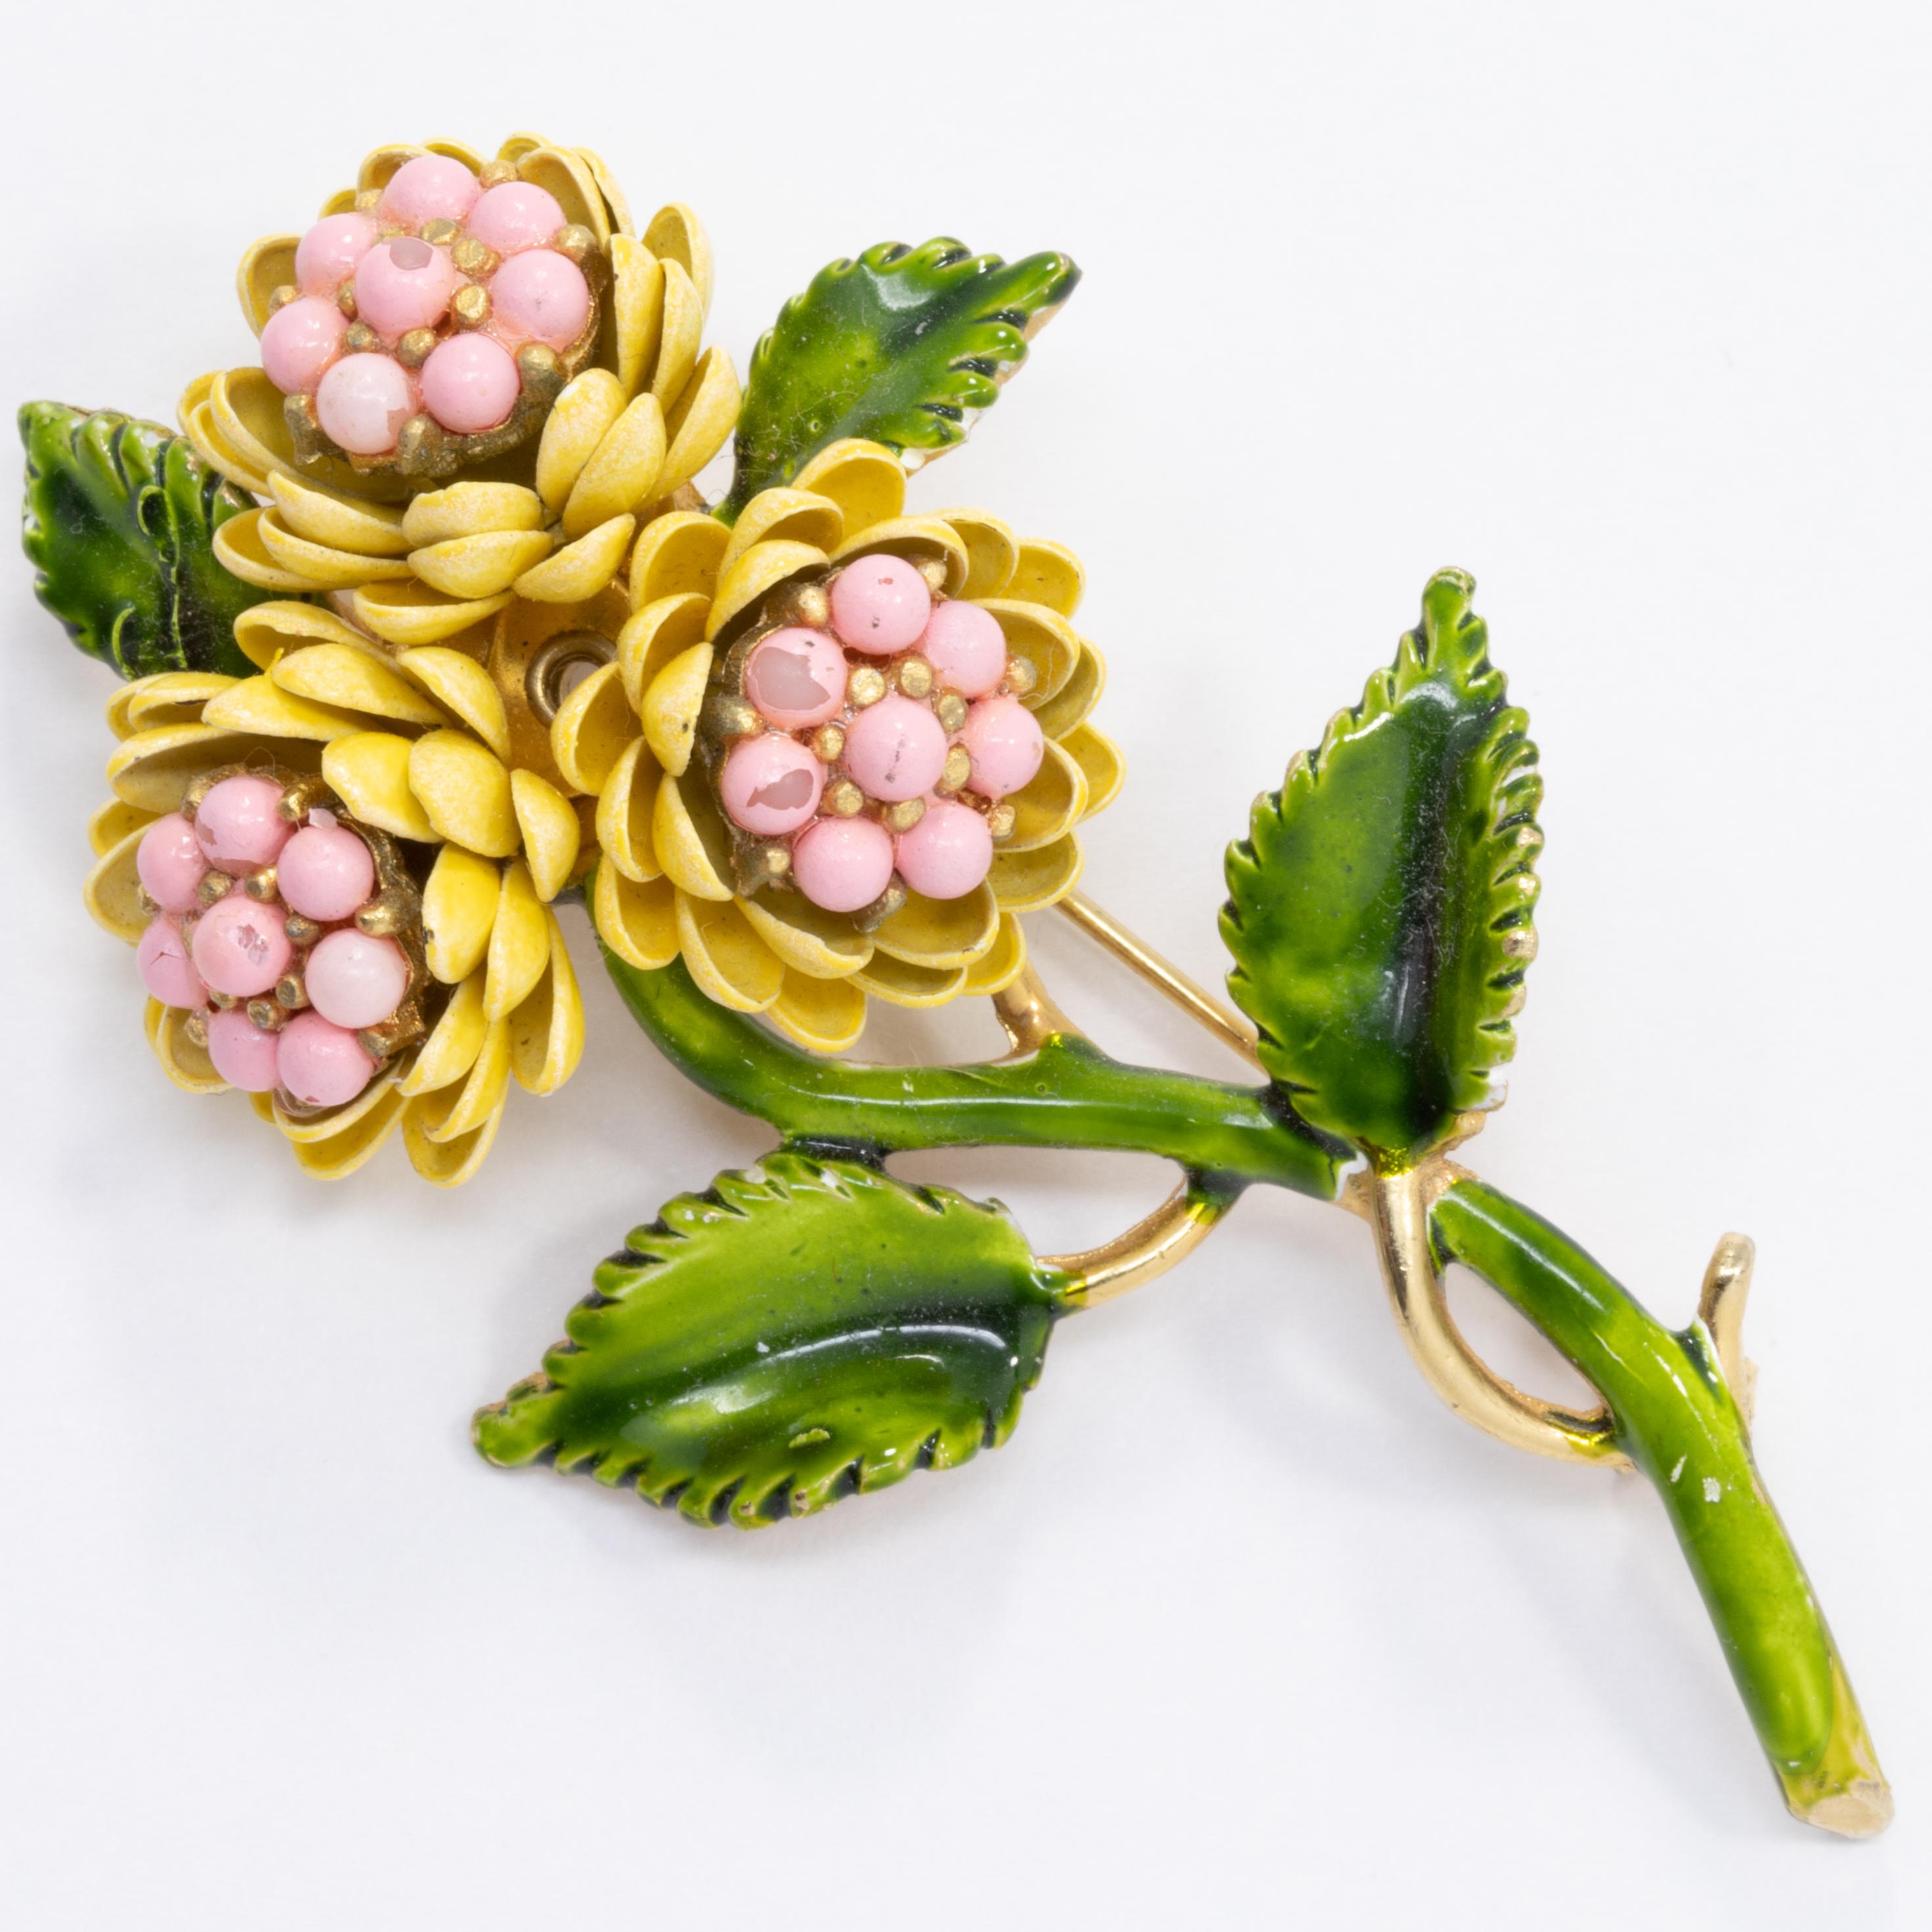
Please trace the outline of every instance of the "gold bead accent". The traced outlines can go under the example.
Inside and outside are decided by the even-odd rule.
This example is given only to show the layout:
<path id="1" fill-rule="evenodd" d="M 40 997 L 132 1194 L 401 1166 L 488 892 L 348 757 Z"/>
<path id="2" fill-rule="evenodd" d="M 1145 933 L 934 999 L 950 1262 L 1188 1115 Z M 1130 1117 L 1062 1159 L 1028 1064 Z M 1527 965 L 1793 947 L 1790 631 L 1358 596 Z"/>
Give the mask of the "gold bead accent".
<path id="1" fill-rule="evenodd" d="M 418 328 L 406 332 L 398 340 L 395 352 L 398 360 L 409 368 L 420 368 L 436 346 L 438 339 L 432 328 Z"/>
<path id="2" fill-rule="evenodd" d="M 210 988 L 208 994 L 209 1003 L 219 1010 L 226 1011 L 232 1010 L 240 1004 L 236 996 L 219 992 Z"/>
<path id="3" fill-rule="evenodd" d="M 356 196 L 354 207 L 358 212 L 374 213 L 379 206 L 382 200 L 382 190 L 376 187 L 360 191 Z"/>
<path id="4" fill-rule="evenodd" d="M 841 818 L 853 818 L 862 811 L 866 802 L 865 795 L 856 784 L 848 779 L 840 779 L 826 789 L 823 797 L 830 813 Z"/>
<path id="5" fill-rule="evenodd" d="M 920 822 L 925 814 L 926 806 L 923 798 L 915 797 L 889 806 L 882 815 L 883 821 L 888 830 L 896 834 L 909 831 Z"/>
<path id="6" fill-rule="evenodd" d="M 313 944 L 320 937 L 321 928 L 318 923 L 302 915 L 290 913 L 284 921 L 284 932 L 292 944 L 299 947 L 305 947 Z"/>
<path id="7" fill-rule="evenodd" d="M 902 909 L 907 902 L 908 890 L 904 882 L 896 875 L 873 906 L 866 909 L 866 916 L 880 924 L 889 920 Z"/>
<path id="8" fill-rule="evenodd" d="M 232 890 L 236 882 L 233 877 L 218 869 L 212 869 L 202 875 L 196 887 L 196 896 L 202 907 L 212 907 Z"/>
<path id="9" fill-rule="evenodd" d="M 137 908 L 145 917 L 152 918 L 158 915 L 161 909 L 158 903 L 148 894 L 145 888 L 137 884 L 135 889 L 135 898 Z"/>
<path id="10" fill-rule="evenodd" d="M 478 172 L 478 179 L 484 190 L 518 181 L 520 178 L 515 164 L 507 160 L 496 159 L 487 163 Z"/>
<path id="11" fill-rule="evenodd" d="M 821 762 L 829 765 L 836 762 L 842 755 L 844 747 L 845 735 L 843 728 L 836 724 L 826 724 L 819 728 L 812 740 L 812 748 L 814 754 Z"/>
<path id="12" fill-rule="evenodd" d="M 359 930 L 372 936 L 389 936 L 403 929 L 409 921 L 409 910 L 398 898 L 386 893 L 377 897 L 356 914 L 355 923 Z"/>
<path id="13" fill-rule="evenodd" d="M 358 313 L 352 282 L 344 282 L 338 290 L 335 298 L 337 306 L 343 314 L 352 320 Z"/>
<path id="14" fill-rule="evenodd" d="M 196 1046 L 206 1048 L 208 1040 L 208 1029 L 206 1018 L 202 1012 L 197 1011 L 189 1013 L 182 1024 L 183 1033 L 190 1042 Z"/>
<path id="15" fill-rule="evenodd" d="M 461 232 L 458 224 L 448 218 L 436 218 L 422 224 L 418 231 L 421 239 L 434 246 L 448 246 L 454 242 Z"/>
<path id="16" fill-rule="evenodd" d="M 788 875 L 790 867 L 790 856 L 788 844 L 780 841 L 772 841 L 754 845 L 749 854 L 750 868 L 756 876 L 766 882 L 774 882 Z"/>
<path id="17" fill-rule="evenodd" d="M 460 327 L 471 328 L 479 327 L 489 320 L 492 309 L 488 290 L 478 284 L 470 284 L 458 290 L 452 301 L 452 310 Z"/>
<path id="18" fill-rule="evenodd" d="M 303 978 L 299 973 L 290 970 L 280 976 L 274 989 L 274 998 L 278 1006 L 287 1011 L 297 1011 L 306 1008 L 310 1004 Z"/>
<path id="19" fill-rule="evenodd" d="M 929 558 L 917 561 L 915 566 L 933 597 L 938 597 L 944 593 L 946 581 L 947 566 L 943 560 Z"/>
<path id="20" fill-rule="evenodd" d="M 940 778 L 934 788 L 943 796 L 952 796 L 963 789 L 970 776 L 971 757 L 964 745 L 954 745 L 949 748 Z"/>
<path id="21" fill-rule="evenodd" d="M 715 734 L 725 737 L 740 737 L 760 732 L 764 722 L 754 706 L 742 697 L 721 691 L 712 694 L 707 707 L 706 724 Z"/>
<path id="22" fill-rule="evenodd" d="M 830 598 L 822 584 L 806 584 L 790 586 L 781 593 L 782 621 L 821 629 L 829 623 L 830 614 Z"/>
<path id="23" fill-rule="evenodd" d="M 446 434 L 442 426 L 426 414 L 418 414 L 406 421 L 398 434 L 396 448 L 396 464 L 403 475 L 434 475 L 443 467 Z"/>
<path id="24" fill-rule="evenodd" d="M 463 274 L 473 277 L 483 277 L 491 274 L 500 264 L 500 257 L 476 236 L 466 235 L 455 242 L 451 250 L 451 259 L 456 268 Z"/>
<path id="25" fill-rule="evenodd" d="M 1032 692 L 1038 683 L 1038 675 L 1035 666 L 1029 658 L 1016 655 L 1009 657 L 1005 680 L 1006 688 L 1014 695 L 1023 698 Z"/>
<path id="26" fill-rule="evenodd" d="M 597 244 L 594 232 L 587 226 L 572 224 L 560 230 L 549 245 L 576 264 L 580 265 L 596 251 Z"/>
<path id="27" fill-rule="evenodd" d="M 243 882 L 243 890 L 248 898 L 259 903 L 270 901 L 275 897 L 278 884 L 276 868 L 272 866 L 260 868 L 249 875 Z"/>
<path id="28" fill-rule="evenodd" d="M 884 674 L 874 666 L 866 665 L 853 669 L 848 680 L 848 698 L 854 706 L 866 707 L 877 703 L 886 694 L 886 684 Z"/>
<path id="29" fill-rule="evenodd" d="M 546 344 L 530 342 L 518 350 L 516 358 L 524 389 L 536 400 L 546 404 L 554 401 L 566 384 L 566 373 L 560 357 Z"/>
<path id="30" fill-rule="evenodd" d="M 944 728 L 949 734 L 962 730 L 967 720 L 969 708 L 967 699 L 956 692 L 948 691 L 941 694 L 934 704 L 935 714 Z"/>
<path id="31" fill-rule="evenodd" d="M 185 788 L 180 809 L 188 816 L 193 818 L 218 779 L 212 772 L 200 775 Z"/>
<path id="32" fill-rule="evenodd" d="M 286 1024 L 288 1016 L 285 1010 L 274 1000 L 268 998 L 256 998 L 249 1001 L 247 1008 L 248 1018 L 258 1029 L 268 1032 L 279 1032 Z"/>
<path id="33" fill-rule="evenodd" d="M 914 652 L 900 659 L 894 668 L 898 688 L 910 698 L 921 699 L 930 694 L 935 682 L 935 674 L 931 662 Z"/>
<path id="34" fill-rule="evenodd" d="M 381 340 L 375 330 L 362 322 L 358 321 L 352 323 L 345 332 L 343 340 L 344 350 L 349 353 L 365 353 L 375 352 L 381 347 Z"/>
<path id="35" fill-rule="evenodd" d="M 298 298 L 299 290 L 295 284 L 285 284 L 277 286 L 269 298 L 268 306 L 271 314 L 278 312 Z"/>
<path id="36" fill-rule="evenodd" d="M 1003 840 L 1011 836 L 1016 827 L 1017 815 L 1016 808 L 1010 803 L 1003 802 L 992 807 L 986 814 L 988 830 L 995 841 Z"/>

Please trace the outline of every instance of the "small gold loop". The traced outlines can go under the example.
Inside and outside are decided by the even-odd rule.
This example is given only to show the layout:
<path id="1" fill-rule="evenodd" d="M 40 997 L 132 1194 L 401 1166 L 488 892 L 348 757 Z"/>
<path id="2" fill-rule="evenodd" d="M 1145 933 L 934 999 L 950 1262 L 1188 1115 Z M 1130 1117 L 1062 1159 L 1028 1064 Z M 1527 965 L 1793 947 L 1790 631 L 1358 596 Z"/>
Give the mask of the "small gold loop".
<path id="1" fill-rule="evenodd" d="M 525 674 L 525 696 L 532 714 L 546 728 L 552 722 L 567 694 L 561 682 L 566 673 L 578 664 L 594 670 L 615 660 L 616 645 L 597 633 L 580 630 L 562 632 L 548 640 L 530 658 Z"/>
<path id="2" fill-rule="evenodd" d="M 1043 1264 L 1060 1269 L 1072 1278 L 1066 1299 L 1076 1310 L 1112 1300 L 1157 1277 L 1186 1258 L 1204 1240 L 1232 1204 L 1231 1197 L 1205 1194 L 1184 1181 L 1161 1206 L 1123 1233 L 1099 1246 L 1070 1255 L 1041 1257 Z"/>

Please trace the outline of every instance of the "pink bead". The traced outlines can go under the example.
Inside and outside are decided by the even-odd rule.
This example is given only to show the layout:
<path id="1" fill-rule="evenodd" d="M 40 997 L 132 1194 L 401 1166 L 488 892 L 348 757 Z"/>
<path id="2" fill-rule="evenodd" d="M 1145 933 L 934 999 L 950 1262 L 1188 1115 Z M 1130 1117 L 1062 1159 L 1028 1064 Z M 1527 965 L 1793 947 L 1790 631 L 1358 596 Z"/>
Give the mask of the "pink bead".
<path id="1" fill-rule="evenodd" d="M 254 1024 L 244 1009 L 237 1007 L 213 1013 L 208 1022 L 208 1051 L 216 1071 L 232 1087 L 248 1093 L 270 1092 L 279 1084 L 278 1036 Z"/>
<path id="2" fill-rule="evenodd" d="M 810 728 L 826 722 L 843 708 L 847 678 L 847 659 L 836 643 L 822 632 L 790 626 L 773 633 L 753 650 L 746 664 L 745 686 L 747 696 L 766 721 L 788 730 Z"/>
<path id="3" fill-rule="evenodd" d="M 444 428 L 460 434 L 476 434 L 497 427 L 508 416 L 520 394 L 520 379 L 514 359 L 500 343 L 480 334 L 464 334 L 445 340 L 432 352 L 423 366 L 420 378 L 424 408 Z"/>
<path id="4" fill-rule="evenodd" d="M 275 312 L 268 320 L 260 338 L 261 363 L 272 383 L 286 394 L 312 392 L 326 370 L 339 358 L 348 323 L 336 304 L 317 296 L 302 296 Z"/>
<path id="5" fill-rule="evenodd" d="M 292 1098 L 308 1106 L 339 1106 L 358 1096 L 374 1074 L 375 1063 L 352 1032 L 334 1024 L 314 1011 L 299 1012 L 278 1035 L 278 1069 L 280 1086 Z"/>
<path id="6" fill-rule="evenodd" d="M 924 632 L 932 611 L 930 591 L 916 569 L 901 557 L 882 554 L 858 558 L 833 580 L 830 592 L 833 628 L 847 645 L 868 654 L 888 656 L 910 647 Z"/>
<path id="7" fill-rule="evenodd" d="M 943 774 L 948 747 L 947 734 L 929 706 L 893 692 L 858 714 L 848 727 L 843 761 L 848 772 L 869 797 L 896 803 L 922 795 L 931 790 Z"/>
<path id="8" fill-rule="evenodd" d="M 468 216 L 466 224 L 468 232 L 490 249 L 503 256 L 549 241 L 567 221 L 562 207 L 549 193 L 533 184 L 513 181 L 485 190 Z"/>
<path id="9" fill-rule="evenodd" d="M 806 824 L 817 811 L 824 782 L 824 767 L 812 753 L 790 738 L 769 733 L 738 742 L 725 760 L 719 782 L 722 800 L 730 818 L 744 830 L 760 836 L 774 836 L 793 832 Z"/>
<path id="10" fill-rule="evenodd" d="M 239 775 L 221 780 L 209 790 L 196 811 L 194 827 L 202 850 L 211 864 L 236 877 L 274 862 L 292 835 L 292 826 L 279 814 L 283 788 L 274 780 L 260 776 Z"/>
<path id="11" fill-rule="evenodd" d="M 982 697 L 995 688 L 1006 674 L 1007 649 L 1005 635 L 993 616 L 979 604 L 950 598 L 936 604 L 920 644 L 921 652 L 933 665 L 940 685 L 970 699 Z"/>
<path id="12" fill-rule="evenodd" d="M 333 299 L 340 284 L 352 276 L 360 262 L 379 237 L 379 226 L 368 215 L 358 212 L 345 212 L 325 217 L 311 226 L 298 244 L 295 260 L 296 281 L 303 294 Z"/>
<path id="13" fill-rule="evenodd" d="M 841 914 L 856 911 L 877 900 L 890 881 L 894 865 L 893 841 L 884 826 L 868 818 L 820 818 L 803 830 L 794 842 L 791 855 L 794 878 L 806 898 L 824 909 Z"/>
<path id="14" fill-rule="evenodd" d="M 167 1006 L 190 1010 L 200 1010 L 207 1004 L 206 989 L 191 964 L 178 916 L 164 913 L 154 920 L 143 933 L 136 948 L 136 970 L 149 994 Z"/>
<path id="15" fill-rule="evenodd" d="M 212 990 L 241 999 L 269 992 L 290 964 L 292 949 L 283 927 L 283 908 L 277 903 L 260 904 L 238 892 L 222 898 L 203 914 L 194 927 L 190 946 L 193 962 L 202 981 Z"/>
<path id="16" fill-rule="evenodd" d="M 982 699 L 972 706 L 960 737 L 971 756 L 970 786 L 974 791 L 997 800 L 1023 788 L 1038 772 L 1044 757 L 1045 737 L 1035 718 L 1018 698 L 1009 695 Z"/>
<path id="17" fill-rule="evenodd" d="M 391 343 L 412 330 L 434 327 L 443 320 L 460 279 L 447 251 L 412 236 L 400 236 L 376 246 L 366 254 L 356 270 L 354 286 L 358 318 Z"/>
<path id="18" fill-rule="evenodd" d="M 566 257 L 549 249 L 531 249 L 506 260 L 488 284 L 496 329 L 506 338 L 517 344 L 533 340 L 561 351 L 581 335 L 590 316 L 591 294 L 582 271 Z"/>
<path id="19" fill-rule="evenodd" d="M 981 814 L 954 801 L 928 800 L 925 814 L 916 825 L 898 836 L 896 843 L 896 868 L 911 889 L 935 900 L 955 899 L 974 890 L 988 874 L 994 854 L 992 835 Z"/>
<path id="20" fill-rule="evenodd" d="M 164 910 L 180 914 L 193 909 L 196 902 L 196 889 L 208 866 L 190 820 L 177 812 L 156 820 L 145 832 L 136 850 L 136 870 L 142 889 Z"/>
<path id="21" fill-rule="evenodd" d="M 293 912 L 320 923 L 332 923 L 349 919 L 369 898 L 374 886 L 375 866 L 369 848 L 362 838 L 340 826 L 310 824 L 294 833 L 279 856 L 277 868 L 278 890 Z"/>
<path id="22" fill-rule="evenodd" d="M 322 377 L 314 399 L 322 431 L 343 449 L 353 454 L 374 457 L 394 450 L 401 427 L 415 412 L 415 398 L 410 379 L 400 364 L 386 355 L 367 352 L 350 355 L 334 364 Z"/>
<path id="23" fill-rule="evenodd" d="M 374 1026 L 394 1013 L 408 988 L 410 968 L 406 958 L 394 940 L 346 928 L 325 935 L 310 951 L 304 978 L 308 998 L 315 1010 L 338 1026 L 353 1029 Z"/>
<path id="24" fill-rule="evenodd" d="M 476 204 L 482 190 L 476 175 L 461 163 L 446 156 L 427 153 L 412 158 L 398 170 L 385 188 L 379 210 L 386 218 L 404 227 L 416 229 L 434 219 L 446 218 L 460 222 Z"/>

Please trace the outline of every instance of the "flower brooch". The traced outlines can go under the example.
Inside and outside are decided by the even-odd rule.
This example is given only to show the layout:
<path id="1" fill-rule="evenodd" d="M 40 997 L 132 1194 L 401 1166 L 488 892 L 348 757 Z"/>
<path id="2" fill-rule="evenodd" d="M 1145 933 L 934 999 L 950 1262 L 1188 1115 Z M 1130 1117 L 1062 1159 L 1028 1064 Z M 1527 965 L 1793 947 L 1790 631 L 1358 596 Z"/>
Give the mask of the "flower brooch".
<path id="1" fill-rule="evenodd" d="M 1836 1647 L 1754 1466 L 1741 1326 L 1751 1244 L 1724 1237 L 1687 1325 L 1665 1328 L 1569 1238 L 1450 1158 L 1499 1104 L 1534 940 L 1540 768 L 1459 572 L 1430 581 L 1418 628 L 1256 809 L 1227 860 L 1230 1010 L 1078 893 L 1081 828 L 1120 788 L 1121 754 L 1091 721 L 1106 670 L 1076 622 L 1084 579 L 1072 554 L 977 508 L 908 509 L 908 472 L 962 440 L 1078 278 L 1063 255 L 1006 262 L 945 239 L 835 261 L 784 308 L 740 382 L 728 354 L 703 340 L 713 271 L 704 230 L 678 204 L 635 226 L 609 170 L 591 152 L 518 136 L 489 159 L 450 142 L 380 148 L 305 230 L 257 242 L 238 276 L 257 356 L 188 386 L 178 434 L 111 412 L 28 405 L 26 539 L 43 602 L 121 683 L 86 903 L 131 952 L 156 1058 L 189 1092 L 241 1091 L 316 1177 L 350 1174 L 395 1135 L 428 1180 L 464 1182 L 486 1156 L 512 1088 L 555 1092 L 583 1053 L 585 1016 L 556 904 L 586 904 L 605 966 L 642 1030 L 693 1081 L 777 1130 L 779 1148 L 628 1234 L 537 1372 L 475 1418 L 487 1459 L 587 1471 L 702 1522 L 758 1526 L 966 1460 L 1011 1431 L 1058 1322 L 1157 1276 L 1209 1237 L 1250 1185 L 1280 1185 L 1346 1208 L 1369 1227 L 1396 1320 L 1423 1373 L 1458 1412 L 1505 1442 L 1569 1462 L 1640 1470 L 1676 1528 L 1786 1802 L 1808 1822 L 1855 1836 L 1882 1828 L 1891 1800 Z M 1171 1198 L 1112 1242 L 1078 1255 L 1036 1255 L 1003 1209 L 892 1174 L 898 1152 L 988 1143 L 1150 1151 L 1181 1170 Z M 1250 1062 L 1260 1084 L 1228 1084 L 1114 1060 L 1062 1013 L 1028 962 L 1024 916 L 1055 907 Z M 1454 1261 L 1511 1300 L 1596 1387 L 1598 1408 L 1566 1412 L 1498 1377 L 1456 1330 L 1441 1279 Z M 988 1065 L 882 1066 L 847 1060 L 874 1001 L 926 1007 L 989 995 L 1011 1051 Z M 729 442 L 732 478 L 713 500 L 698 481 Z"/>

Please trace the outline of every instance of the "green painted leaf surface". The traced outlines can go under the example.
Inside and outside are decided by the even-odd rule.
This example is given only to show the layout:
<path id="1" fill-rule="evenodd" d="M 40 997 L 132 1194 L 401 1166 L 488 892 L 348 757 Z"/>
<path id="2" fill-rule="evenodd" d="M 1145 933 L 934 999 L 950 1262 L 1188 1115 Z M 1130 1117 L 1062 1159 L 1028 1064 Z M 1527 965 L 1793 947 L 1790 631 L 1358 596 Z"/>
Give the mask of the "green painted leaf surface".
<path id="1" fill-rule="evenodd" d="M 754 352 L 738 428 L 734 484 L 720 513 L 731 520 L 760 489 L 789 482 L 816 452 L 844 437 L 867 437 L 902 452 L 940 452 L 964 440 L 974 413 L 992 406 L 1004 379 L 1026 358 L 1028 342 L 1073 290 L 1080 272 L 1067 256 L 1045 252 L 1009 265 L 996 255 L 974 256 L 958 242 L 940 237 L 913 250 L 892 242 L 830 265 L 787 304 Z"/>
<path id="2" fill-rule="evenodd" d="M 188 440 L 158 425 L 106 411 L 88 412 L 42 401 L 25 405 L 18 418 L 27 459 L 23 538 L 41 602 L 65 624 L 77 646 L 130 680 L 163 671 L 193 669 L 247 676 L 255 670 L 233 642 L 232 623 L 238 613 L 273 595 L 240 581 L 217 561 L 212 548 L 212 531 L 250 502 L 199 459 Z"/>
<path id="3" fill-rule="evenodd" d="M 1486 626 L 1468 608 L 1474 583 L 1461 572 L 1442 572 L 1426 587 L 1420 627 L 1403 638 L 1393 665 L 1371 677 L 1360 704 L 1333 720 L 1318 750 L 1296 756 L 1281 790 L 1257 802 L 1248 838 L 1230 848 L 1222 932 L 1234 959 L 1230 992 L 1260 1030 L 1262 1060 L 1305 1119 L 1354 1141 L 1381 1167 L 1407 1166 L 1454 1135 L 1459 1114 L 1498 1104 L 1503 1091 L 1492 1076 L 1514 1052 L 1513 1024 L 1535 938 L 1532 925 L 1542 784 L 1525 713 L 1507 703 L 1504 676 L 1488 662 Z"/>
<path id="4" fill-rule="evenodd" d="M 679 1196 L 597 1271 L 595 1292 L 574 1310 L 542 1372 L 476 1417 L 477 1446 L 490 1460 L 514 1467 L 546 1456 L 678 1508 L 692 1521 L 749 1526 L 820 1509 L 844 1494 L 884 1487 L 922 1467 L 950 1468 L 1006 1438 L 1040 1365 L 1064 1283 L 1038 1264 L 1006 1214 L 944 1189 L 910 1186 L 862 1162 L 786 1150 L 749 1170 L 722 1174 L 705 1195 Z"/>

